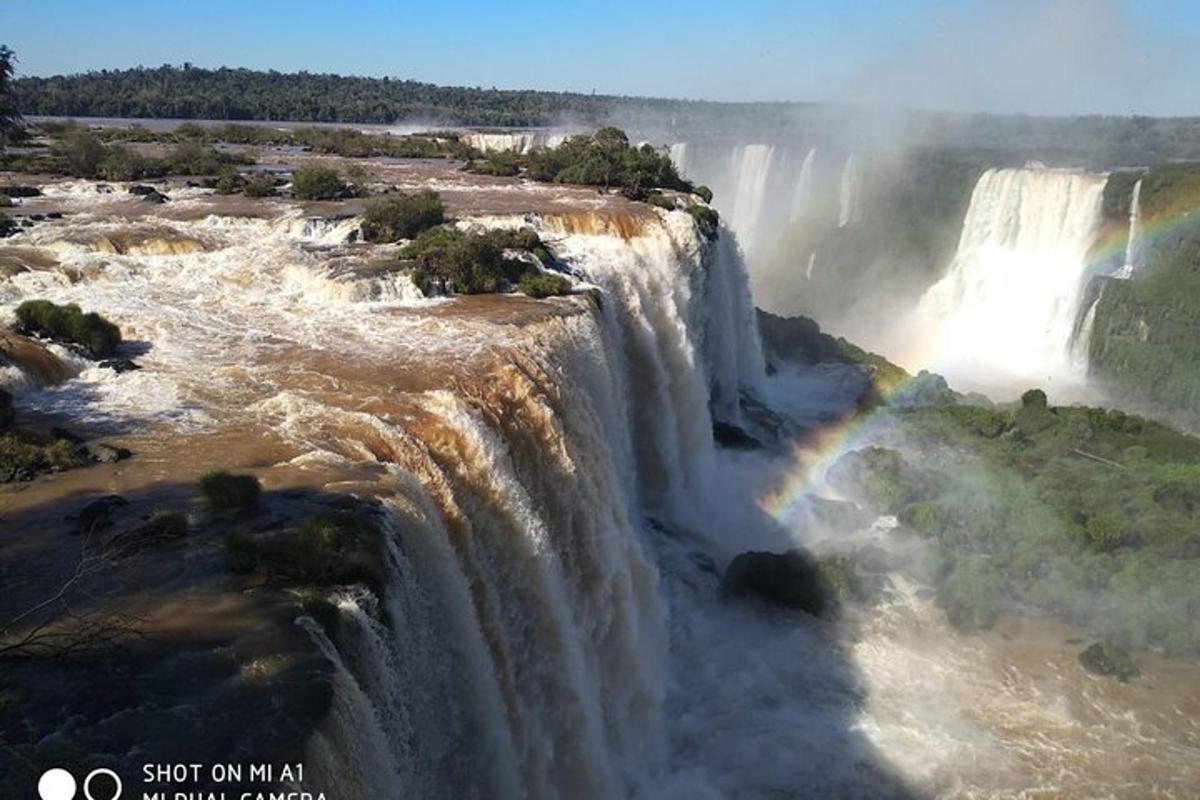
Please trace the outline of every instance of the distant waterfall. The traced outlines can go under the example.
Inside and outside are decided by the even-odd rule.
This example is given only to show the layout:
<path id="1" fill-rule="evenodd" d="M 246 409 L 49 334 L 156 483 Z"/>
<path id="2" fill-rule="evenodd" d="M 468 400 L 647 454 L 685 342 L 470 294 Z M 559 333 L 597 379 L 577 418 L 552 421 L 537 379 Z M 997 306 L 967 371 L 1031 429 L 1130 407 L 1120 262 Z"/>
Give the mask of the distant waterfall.
<path id="1" fill-rule="evenodd" d="M 862 206 L 863 174 L 856 155 L 852 153 L 848 157 L 843 168 L 840 185 L 838 226 L 843 228 L 860 222 L 862 218 Z"/>
<path id="2" fill-rule="evenodd" d="M 732 167 L 736 182 L 736 186 L 730 215 L 731 221 L 743 246 L 748 249 L 753 248 L 765 208 L 766 190 L 775 151 L 774 147 L 762 144 L 751 144 L 737 147 L 732 154 Z"/>
<path id="3" fill-rule="evenodd" d="M 1142 250 L 1142 219 L 1140 198 L 1142 183 L 1140 178 L 1134 185 L 1132 192 L 1130 210 L 1129 229 L 1125 256 L 1123 265 L 1112 276 L 1117 278 L 1127 279 L 1144 266 L 1144 254 Z"/>
<path id="4" fill-rule="evenodd" d="M 916 314 L 924 327 L 924 360 L 953 378 L 998 383 L 1016 379 L 1038 382 L 1057 377 L 1073 380 L 1083 376 L 1071 355 L 1071 341 L 1085 279 L 1088 252 L 1098 233 L 1106 176 L 1055 169 L 990 169 L 982 175 L 974 189 L 956 254 L 947 275 L 925 293 Z"/>
<path id="5" fill-rule="evenodd" d="M 810 209 L 814 199 L 814 165 L 817 152 L 815 148 L 809 150 L 804 159 L 796 182 L 792 200 L 790 219 L 795 221 L 803 217 Z"/>
<path id="6" fill-rule="evenodd" d="M 680 175 L 686 178 L 688 170 L 688 164 L 687 160 L 688 152 L 688 143 L 684 142 L 672 143 L 669 148 L 669 156 Z"/>

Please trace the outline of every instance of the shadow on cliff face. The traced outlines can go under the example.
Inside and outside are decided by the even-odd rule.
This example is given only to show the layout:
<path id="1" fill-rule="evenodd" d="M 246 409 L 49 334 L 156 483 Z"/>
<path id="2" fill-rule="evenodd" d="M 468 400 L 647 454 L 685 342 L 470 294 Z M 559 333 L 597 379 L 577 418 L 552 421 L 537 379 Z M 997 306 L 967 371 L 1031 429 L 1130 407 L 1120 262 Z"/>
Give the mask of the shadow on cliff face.
<path id="1" fill-rule="evenodd" d="M 223 541 L 231 521 L 197 510 L 194 484 L 157 483 L 119 497 L 80 491 L 0 517 L 0 627 L 0 789 L 0 798 L 28 798 L 45 768 L 64 767 L 79 779 L 92 768 L 109 767 L 123 778 L 127 793 L 141 781 L 144 763 L 303 763 L 308 736 L 326 717 L 332 695 L 331 669 L 306 630 L 294 621 L 306 612 L 301 598 L 265 580 L 232 576 Z M 346 496 L 303 490 L 264 492 L 257 512 L 236 523 L 248 530 L 272 530 L 302 515 L 346 505 Z M 155 537 L 150 523 L 166 511 L 187 514 L 187 533 Z M 144 790 L 219 788 L 202 780 L 180 787 L 143 785 Z M 87 517 L 103 506 L 107 519 Z M 81 531 L 81 520 L 94 522 Z"/>
<path id="2" fill-rule="evenodd" d="M 800 798 L 861 797 L 905 799 L 918 796 L 868 737 L 868 690 L 851 652 L 860 616 L 849 608 L 817 617 L 753 593 L 734 593 L 727 574 L 731 556 L 742 549 L 780 553 L 799 546 L 798 538 L 759 509 L 741 510 L 742 528 L 715 532 L 712 525 L 676 530 L 653 520 L 648 526 L 670 612 L 670 676 L 666 704 L 672 751 L 664 796 L 684 798 Z"/>

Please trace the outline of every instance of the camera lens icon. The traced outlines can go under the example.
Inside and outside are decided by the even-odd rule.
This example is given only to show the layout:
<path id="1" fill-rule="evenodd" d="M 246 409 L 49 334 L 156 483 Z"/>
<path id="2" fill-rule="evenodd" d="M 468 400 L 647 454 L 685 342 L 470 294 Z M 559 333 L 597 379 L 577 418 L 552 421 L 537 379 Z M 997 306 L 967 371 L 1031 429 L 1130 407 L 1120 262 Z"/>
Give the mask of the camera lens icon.
<path id="1" fill-rule="evenodd" d="M 82 788 L 85 800 L 118 800 L 122 794 L 123 786 L 121 779 L 112 769 L 99 768 L 91 771 L 84 780 Z M 72 774 L 65 769 L 53 768 L 43 773 L 38 783 L 38 793 L 41 800 L 74 800 L 77 790 L 77 784 Z"/>

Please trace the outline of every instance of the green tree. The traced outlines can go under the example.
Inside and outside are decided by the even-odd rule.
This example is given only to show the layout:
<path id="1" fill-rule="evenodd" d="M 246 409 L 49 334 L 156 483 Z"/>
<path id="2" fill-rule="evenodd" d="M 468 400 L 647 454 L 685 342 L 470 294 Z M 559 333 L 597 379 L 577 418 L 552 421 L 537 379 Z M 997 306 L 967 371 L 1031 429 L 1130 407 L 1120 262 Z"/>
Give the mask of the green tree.
<path id="1" fill-rule="evenodd" d="M 17 61 L 14 52 L 6 46 L 0 44 L 0 146 L 4 145 L 20 128 L 21 118 L 13 85 L 14 66 Z"/>

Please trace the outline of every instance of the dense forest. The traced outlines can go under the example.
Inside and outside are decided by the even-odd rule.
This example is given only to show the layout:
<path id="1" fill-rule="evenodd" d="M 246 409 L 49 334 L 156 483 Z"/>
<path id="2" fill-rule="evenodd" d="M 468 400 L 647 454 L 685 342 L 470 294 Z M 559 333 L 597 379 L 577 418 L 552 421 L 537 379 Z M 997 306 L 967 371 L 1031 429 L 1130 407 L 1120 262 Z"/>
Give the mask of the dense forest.
<path id="1" fill-rule="evenodd" d="M 95 116 L 232 120 L 284 120 L 332 122 L 389 123 L 407 119 L 482 126 L 538 126 L 569 118 L 585 123 L 605 119 L 617 106 L 668 109 L 678 102 L 544 91 L 446 87 L 406 80 L 223 68 L 201 69 L 186 65 L 122 70 L 105 70 L 70 76 L 28 77 L 16 81 L 19 105 L 24 114 L 56 116 Z"/>

